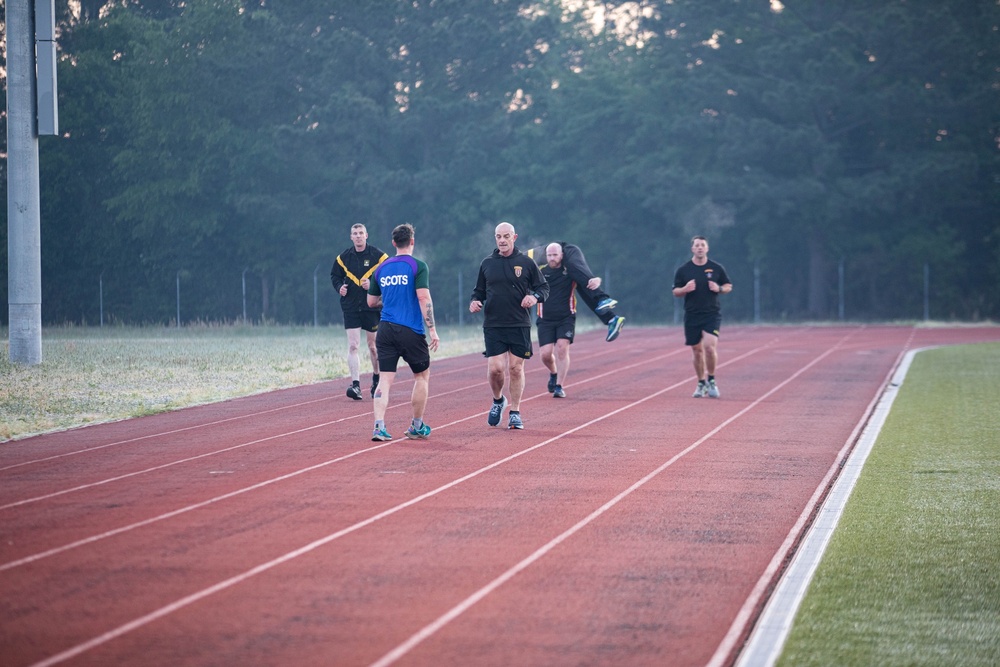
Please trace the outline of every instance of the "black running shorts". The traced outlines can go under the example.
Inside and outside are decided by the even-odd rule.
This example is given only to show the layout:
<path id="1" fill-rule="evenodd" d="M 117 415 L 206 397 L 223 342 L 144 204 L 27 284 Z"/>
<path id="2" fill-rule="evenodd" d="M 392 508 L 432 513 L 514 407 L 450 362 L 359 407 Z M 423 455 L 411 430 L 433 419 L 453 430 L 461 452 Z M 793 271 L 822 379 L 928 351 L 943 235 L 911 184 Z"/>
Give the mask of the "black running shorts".
<path id="1" fill-rule="evenodd" d="M 539 345 L 542 346 L 553 344 L 559 339 L 568 339 L 572 344 L 575 333 L 575 315 L 571 315 L 559 321 L 547 321 L 543 319 L 537 320 L 537 332 Z"/>
<path id="2" fill-rule="evenodd" d="M 711 334 L 718 338 L 721 326 L 721 313 L 710 313 L 706 314 L 686 315 L 684 323 L 685 341 L 685 345 L 692 346 L 699 344 L 702 340 L 702 336 L 703 332 Z"/>
<path id="3" fill-rule="evenodd" d="M 379 328 L 376 337 L 376 348 L 380 371 L 391 372 L 396 372 L 399 359 L 403 358 L 415 375 L 429 368 L 430 362 L 429 348 L 425 336 L 414 331 L 408 327 L 389 322 L 383 322 Z"/>
<path id="4" fill-rule="evenodd" d="M 490 357 L 501 355 L 508 352 L 520 358 L 527 359 L 532 356 L 532 345 L 530 331 L 530 327 L 492 327 L 484 329 L 485 352 L 483 356 Z"/>
<path id="5" fill-rule="evenodd" d="M 349 329 L 360 328 L 370 332 L 377 332 L 380 320 L 381 312 L 377 310 L 367 310 L 363 311 L 343 311 L 344 328 Z"/>

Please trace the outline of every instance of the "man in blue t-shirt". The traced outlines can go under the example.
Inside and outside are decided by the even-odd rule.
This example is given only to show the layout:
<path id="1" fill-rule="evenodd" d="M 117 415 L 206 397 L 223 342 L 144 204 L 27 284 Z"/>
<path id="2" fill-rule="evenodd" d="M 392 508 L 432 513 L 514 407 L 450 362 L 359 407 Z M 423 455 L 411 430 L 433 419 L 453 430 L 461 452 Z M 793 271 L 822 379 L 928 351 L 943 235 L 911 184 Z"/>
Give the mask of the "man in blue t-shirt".
<path id="1" fill-rule="evenodd" d="M 370 283 L 367 300 L 369 307 L 382 307 L 381 323 L 376 336 L 376 345 L 380 374 L 379 382 L 374 393 L 374 426 L 372 441 L 388 441 L 393 439 L 386 429 L 384 419 L 388 404 L 388 398 L 400 357 L 408 364 L 414 376 L 414 385 L 411 398 L 413 416 L 410 428 L 404 434 L 411 439 L 427 439 L 432 429 L 422 421 L 429 391 L 430 351 L 436 351 L 439 345 L 428 282 L 428 268 L 426 263 L 413 257 L 414 229 L 409 223 L 397 226 L 392 233 L 392 241 L 397 254 L 380 264 Z M 429 335 L 430 343 L 424 335 Z"/>

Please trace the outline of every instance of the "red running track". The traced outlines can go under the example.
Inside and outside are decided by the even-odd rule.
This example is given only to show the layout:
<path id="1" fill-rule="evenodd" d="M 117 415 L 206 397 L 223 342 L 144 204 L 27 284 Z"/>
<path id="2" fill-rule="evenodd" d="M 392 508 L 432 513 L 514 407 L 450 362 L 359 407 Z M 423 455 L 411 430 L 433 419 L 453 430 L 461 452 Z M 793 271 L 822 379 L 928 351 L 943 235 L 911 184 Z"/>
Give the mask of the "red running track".
<path id="1" fill-rule="evenodd" d="M 701 665 L 732 664 L 790 551 L 905 350 L 924 346 L 1000 340 L 1000 328 L 728 327 L 720 344 L 720 400 L 692 399 L 692 366 L 679 329 L 629 329 L 612 345 L 594 331 L 576 341 L 566 399 L 553 399 L 545 390 L 547 374 L 538 359 L 528 362 L 523 432 L 487 427 L 486 361 L 476 354 L 433 363 L 427 420 L 435 428 L 429 441 L 372 443 L 370 404 L 343 397 L 343 380 L 0 444 L 0 661 L 4 665 Z M 410 374 L 403 370 L 391 396 L 389 431 L 400 437 L 408 422 Z"/>

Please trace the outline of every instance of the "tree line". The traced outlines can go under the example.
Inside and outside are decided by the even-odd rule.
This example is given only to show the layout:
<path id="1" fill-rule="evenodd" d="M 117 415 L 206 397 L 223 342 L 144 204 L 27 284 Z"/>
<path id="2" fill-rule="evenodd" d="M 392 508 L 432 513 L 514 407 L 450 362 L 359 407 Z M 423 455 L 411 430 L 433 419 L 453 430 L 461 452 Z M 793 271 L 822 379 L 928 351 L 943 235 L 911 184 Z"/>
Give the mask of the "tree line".
<path id="1" fill-rule="evenodd" d="M 440 319 L 458 321 L 461 283 L 470 291 L 480 260 L 493 249 L 492 228 L 503 219 L 515 224 L 522 248 L 560 239 L 577 243 L 634 322 L 667 322 L 675 310 L 670 288 L 674 269 L 689 256 L 689 237 L 703 233 L 737 286 L 727 303 L 727 317 L 777 319 L 919 319 L 927 297 L 933 318 L 972 320 L 1000 319 L 1000 48 L 1000 7 L 991 0 L 951 3 L 893 0 L 878 3 L 741 0 L 641 0 L 632 2 L 479 0 L 197 0 L 58 0 L 60 137 L 40 137 L 43 322 L 172 323 L 180 300 L 183 321 L 234 321 L 242 318 L 244 297 L 252 320 L 297 323 L 338 322 L 341 316 L 328 275 L 335 256 L 348 246 L 351 223 L 367 223 L 372 243 L 391 253 L 390 230 L 402 221 L 415 224 L 418 254 L 428 261 Z"/>

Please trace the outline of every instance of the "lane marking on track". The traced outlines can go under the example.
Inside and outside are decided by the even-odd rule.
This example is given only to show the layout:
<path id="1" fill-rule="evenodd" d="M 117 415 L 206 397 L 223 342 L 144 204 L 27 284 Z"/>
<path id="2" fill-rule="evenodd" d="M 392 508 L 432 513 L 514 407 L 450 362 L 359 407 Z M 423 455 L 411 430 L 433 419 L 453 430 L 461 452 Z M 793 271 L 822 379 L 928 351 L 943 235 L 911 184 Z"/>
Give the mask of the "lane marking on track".
<path id="1" fill-rule="evenodd" d="M 339 396 L 330 395 L 325 397 L 303 401 L 285 406 L 249 413 L 166 431 L 153 433 L 86 448 L 17 463 L 0 467 L 0 472 L 30 465 L 37 464 L 72 456 L 94 452 L 109 448 L 138 442 L 155 438 L 171 436 L 186 432 L 252 418 L 329 401 L 339 400 Z M 434 377 L 461 372 L 467 372 L 467 368 L 461 367 L 455 369 L 440 371 Z M 611 353 L 607 352 L 595 352 L 584 355 L 583 360 Z M 371 413 L 370 409 L 362 413 L 342 418 L 342 420 L 361 417 Z M 412 382 L 412 376 L 398 380 L 394 387 L 407 382 Z M 445 392 L 432 397 L 433 398 L 455 392 Z M 8 506 L 0 506 L 2 510 Z M 330 383 L 337 382 L 331 379 Z M 466 390 L 472 386 L 461 389 Z M 325 425 L 337 422 L 329 422 Z"/>
<path id="2" fill-rule="evenodd" d="M 151 623 L 172 613 L 317 549 L 325 545 L 444 492 L 472 479 L 603 420 L 616 415 L 686 384 L 689 380 L 685 379 L 629 404 L 490 464 L 441 486 L 314 541 L 265 563 L 187 596 L 107 632 L 36 663 L 31 667 L 47 667 L 63 662 Z M 739 414 L 743 414 L 779 388 L 796 377 L 836 348 L 832 348 L 797 373 L 744 409 Z M 724 365 L 732 364 L 769 347 L 771 342 L 732 359 Z M 481 416 L 476 414 L 438 428 L 450 426 Z M 380 446 L 392 445 L 394 441 Z M 719 426 L 710 435 L 723 427 Z"/>
<path id="3" fill-rule="evenodd" d="M 221 501 L 311 472 L 336 463 L 398 443 L 409 442 L 404 436 L 388 442 L 365 448 L 234 491 L 168 512 L 78 540 L 0 565 L 0 571 L 4 571 L 133 530 L 161 521 L 166 520 Z M 109 479 L 2 506 L 3 509 L 76 491 L 124 479 L 136 475 L 161 469 L 214 454 L 305 431 L 355 418 L 349 417 L 337 421 L 238 445 L 222 450 Z M 487 412 L 481 412 L 435 427 L 437 431 L 483 416 Z M 617 373 L 648 362 L 644 360 L 628 366 L 617 368 L 613 371 L 596 376 L 590 379 L 600 379 L 611 373 Z M 437 396 L 467 391 L 470 386 L 447 391 Z M 669 357 L 677 352 L 673 352 L 651 359 L 654 361 Z M 742 355 L 726 363 L 733 363 L 749 355 Z M 549 395 L 541 392 L 536 396 L 524 400 Z M 409 404 L 398 404 L 396 408 L 409 407 Z M 584 380 L 577 384 L 582 384 L 590 380 Z"/>
<path id="4" fill-rule="evenodd" d="M 739 611 L 726 635 L 706 667 L 719 667 L 730 662 L 729 657 L 747 628 L 775 578 L 794 550 L 795 554 L 788 568 L 783 572 L 737 663 L 741 667 L 772 665 L 778 658 L 796 612 L 868 455 L 883 425 L 910 363 L 912 353 L 906 354 L 916 332 L 914 328 L 881 385 L 797 520 Z M 828 490 L 830 491 L 809 531 L 796 549 L 796 543 Z M 905 354 L 905 367 L 899 366 Z"/>
<path id="5" fill-rule="evenodd" d="M 360 418 L 371 414 L 371 409 L 367 411 L 334 420 L 241 443 L 224 448 L 172 461 L 155 466 L 68 488 L 53 492 L 0 505 L 0 511 L 33 503 L 146 474 L 246 447 L 300 434 L 306 432 Z M 675 355 L 677 350 L 669 353 L 624 366 L 575 383 L 579 385 L 645 364 Z M 464 393 L 475 387 L 480 387 L 482 383 L 478 383 L 457 388 L 433 395 L 429 399 L 438 399 L 451 394 Z M 388 407 L 389 410 L 409 409 L 410 403 L 402 402 Z M 544 392 L 521 400 L 525 401 L 548 395 Z M 398 438 L 391 442 L 403 442 L 406 438 Z M 472 417 L 483 415 L 488 411 L 473 414 Z M 360 451 L 371 451 L 371 447 Z M 266 414 L 270 411 L 255 414 Z M 223 420 L 217 423 L 222 423 L 229 420 Z"/>
<path id="6" fill-rule="evenodd" d="M 0 472 L 24 466 L 42 463 L 63 458 L 160 437 L 164 437 L 199 429 L 306 406 L 322 402 L 339 400 L 339 396 L 331 395 L 283 406 L 193 425 L 177 429 L 148 434 L 96 446 L 16 463 L 0 467 Z M 622 350 L 622 346 L 618 346 L 613 350 L 590 352 L 583 359 L 602 356 Z M 439 371 L 433 375 L 435 377 L 468 371 L 463 367 Z M 477 353 L 471 353 L 434 361 L 443 363 L 467 356 L 481 356 Z M 248 399 L 261 394 L 227 399 L 217 403 Z M 92 425 L 92 427 L 106 426 L 107 424 L 128 420 L 117 420 Z M 333 384 L 345 378 L 324 381 L 316 384 Z M 399 379 L 398 382 L 412 381 L 412 377 Z M 295 387 L 273 390 L 274 392 L 287 390 Z M 42 437 L 53 433 L 44 433 L 34 437 Z M 202 405 L 185 408 L 205 407 Z M 71 431 L 89 427 L 80 427 Z"/>
<path id="7" fill-rule="evenodd" d="M 598 518 L 679 460 L 791 382 L 839 348 L 852 332 L 835 345 L 735 414 L 725 420 L 696 441 L 681 451 L 555 538 L 493 580 L 372 664 L 371 667 L 386 667 L 404 656 L 411 650 L 448 624 L 481 600 Z M 677 387 L 679 383 L 638 400 L 635 406 Z M 609 416 L 633 406 L 627 406 L 607 415 L 588 422 L 584 427 L 600 421 Z"/>

